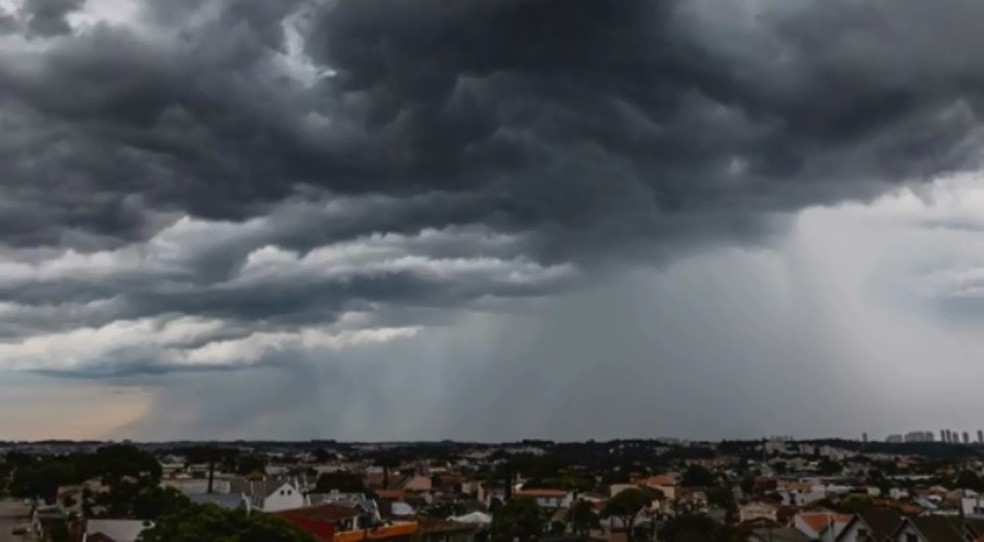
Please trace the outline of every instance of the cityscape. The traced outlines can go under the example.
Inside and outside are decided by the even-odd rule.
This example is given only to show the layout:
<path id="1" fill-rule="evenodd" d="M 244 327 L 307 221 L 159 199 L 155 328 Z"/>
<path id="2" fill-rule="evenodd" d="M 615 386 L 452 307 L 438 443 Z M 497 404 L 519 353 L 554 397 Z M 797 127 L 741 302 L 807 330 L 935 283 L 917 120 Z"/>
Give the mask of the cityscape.
<path id="1" fill-rule="evenodd" d="M 984 542 L 984 142 L 984 0 L 0 0 L 0 542 Z"/>
<path id="2" fill-rule="evenodd" d="M 941 542 L 976 541 L 984 537 L 984 444 L 974 442 L 948 442 L 916 430 L 899 442 L 896 434 L 885 441 L 847 440 L 790 440 L 784 437 L 739 441 L 704 442 L 669 439 L 572 442 L 526 441 L 497 444 L 454 442 L 347 443 L 332 441 L 286 442 L 137 443 L 69 442 L 0 443 L 0 491 L 8 497 L 0 506 L 4 535 L 26 540 L 124 542 L 220 540 L 231 531 L 252 540 L 311 542 L 472 542 L 490 540 L 728 542 L 736 541 Z"/>

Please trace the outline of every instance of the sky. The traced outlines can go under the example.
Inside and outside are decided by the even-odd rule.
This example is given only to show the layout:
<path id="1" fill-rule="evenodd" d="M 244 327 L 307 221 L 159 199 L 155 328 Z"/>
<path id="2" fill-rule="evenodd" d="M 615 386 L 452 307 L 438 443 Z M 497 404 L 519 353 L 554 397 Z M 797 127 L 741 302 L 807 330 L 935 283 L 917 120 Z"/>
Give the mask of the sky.
<path id="1" fill-rule="evenodd" d="M 981 158 L 984 67 L 977 28 L 984 6 L 976 0 L 825 0 L 477 0 L 472 2 L 327 0 L 0 0 L 0 438 L 457 440 L 572 439 L 669 436 L 708 439 L 773 435 L 857 437 L 920 429 L 977 429 L 976 398 L 984 367 L 984 173 Z"/>

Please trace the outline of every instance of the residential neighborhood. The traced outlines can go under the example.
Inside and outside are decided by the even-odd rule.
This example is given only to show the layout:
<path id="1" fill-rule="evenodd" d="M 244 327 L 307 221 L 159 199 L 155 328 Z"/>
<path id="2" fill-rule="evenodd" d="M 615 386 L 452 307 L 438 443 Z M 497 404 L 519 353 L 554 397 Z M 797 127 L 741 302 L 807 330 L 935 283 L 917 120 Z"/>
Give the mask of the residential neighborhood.
<path id="1" fill-rule="evenodd" d="M 667 439 L 572 443 L 529 441 L 496 445 L 446 442 L 367 444 L 315 441 L 303 443 L 260 442 L 143 444 L 135 443 L 3 443 L 0 484 L 6 501 L 1 540 L 69 542 L 135 542 L 209 540 L 208 526 L 218 524 L 270 540 L 337 542 L 387 541 L 468 542 L 486 540 L 709 541 L 984 542 L 984 447 L 978 443 L 917 441 L 870 442 L 863 440 L 800 441 L 772 438 L 746 441 L 694 442 Z"/>

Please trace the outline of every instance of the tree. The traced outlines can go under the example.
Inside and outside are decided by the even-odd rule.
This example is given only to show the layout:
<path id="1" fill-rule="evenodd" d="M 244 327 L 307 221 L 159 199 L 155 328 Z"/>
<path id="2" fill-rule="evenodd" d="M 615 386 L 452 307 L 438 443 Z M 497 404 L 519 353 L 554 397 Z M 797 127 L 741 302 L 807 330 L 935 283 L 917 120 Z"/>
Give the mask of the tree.
<path id="1" fill-rule="evenodd" d="M 602 517 L 615 517 L 620 520 L 628 538 L 632 539 L 636 519 L 639 513 L 651 504 L 653 498 L 648 493 L 638 488 L 631 488 L 622 491 L 617 494 L 608 501 L 602 511 Z"/>
<path id="2" fill-rule="evenodd" d="M 218 506 L 209 504 L 189 507 L 178 513 L 163 517 L 139 536 L 138 542 L 199 542 L 203 541 L 226 542 L 314 542 L 315 538 L 284 520 L 273 516 L 261 514 L 248 514 L 239 510 L 225 510 Z"/>
<path id="3" fill-rule="evenodd" d="M 535 500 L 527 497 L 518 497 L 510 500 L 500 507 L 493 517 L 491 532 L 492 539 L 496 541 L 510 542 L 517 539 L 523 541 L 535 540 L 543 535 L 546 520 L 545 513 L 537 504 Z"/>
<path id="4" fill-rule="evenodd" d="M 669 542 L 685 541 L 690 542 L 729 542 L 737 539 L 737 535 L 732 528 L 718 524 L 712 519 L 704 515 L 696 514 L 684 514 L 675 517 L 666 523 L 660 531 L 659 539 Z"/>
<path id="5" fill-rule="evenodd" d="M 680 485 L 684 487 L 707 487 L 715 485 L 717 481 L 716 476 L 708 469 L 699 465 L 694 464 L 689 466 L 681 478 Z"/>
<path id="6" fill-rule="evenodd" d="M 978 475 L 973 471 L 964 469 L 960 471 L 957 476 L 955 482 L 956 487 L 962 489 L 970 489 L 979 492 L 984 490 L 984 484 Z"/>
<path id="7" fill-rule="evenodd" d="M 571 524 L 574 534 L 588 535 L 592 529 L 599 527 L 599 516 L 594 510 L 592 503 L 584 500 L 579 500 L 568 510 L 567 517 L 567 521 Z"/>

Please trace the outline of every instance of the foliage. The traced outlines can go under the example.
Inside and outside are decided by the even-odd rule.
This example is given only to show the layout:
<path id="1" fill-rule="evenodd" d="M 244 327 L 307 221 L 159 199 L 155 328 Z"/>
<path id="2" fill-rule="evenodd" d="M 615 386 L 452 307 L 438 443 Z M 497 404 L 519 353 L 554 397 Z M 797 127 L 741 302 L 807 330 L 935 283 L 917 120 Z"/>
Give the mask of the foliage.
<path id="1" fill-rule="evenodd" d="M 163 517 L 140 535 L 137 542 L 314 542 L 313 537 L 286 521 L 274 516 L 259 514 L 247 514 L 243 511 L 230 511 L 210 504 L 189 507 L 178 513 Z"/>
<path id="2" fill-rule="evenodd" d="M 126 484 L 148 487 L 158 485 L 161 475 L 161 467 L 154 456 L 129 445 L 111 445 L 99 449 L 93 454 L 80 453 L 39 458 L 8 453 L 7 460 L 14 468 L 8 491 L 17 498 L 39 498 L 53 504 L 60 486 L 78 484 L 91 479 L 98 479 L 112 490 L 117 490 Z"/>
<path id="3" fill-rule="evenodd" d="M 615 495 L 606 503 L 602 513 L 602 517 L 615 517 L 619 519 L 624 527 L 628 536 L 631 538 L 637 517 L 640 511 L 648 507 L 651 503 L 653 499 L 652 495 L 641 489 L 635 488 L 631 488 L 622 491 Z"/>
<path id="4" fill-rule="evenodd" d="M 717 481 L 715 474 L 708 469 L 699 465 L 694 464 L 689 466 L 683 475 L 680 481 L 680 485 L 684 487 L 707 487 L 716 485 Z"/>
<path id="5" fill-rule="evenodd" d="M 598 514 L 595 511 L 592 503 L 584 500 L 578 500 L 568 511 L 566 520 L 570 523 L 575 534 L 588 535 L 591 529 L 598 528 L 600 523 Z"/>
<path id="6" fill-rule="evenodd" d="M 527 497 L 520 497 L 509 500 L 494 513 L 491 529 L 492 540 L 505 542 L 516 540 L 527 541 L 536 539 L 542 536 L 546 521 L 546 514 L 537 504 L 535 500 Z"/>
<path id="7" fill-rule="evenodd" d="M 733 528 L 719 524 L 707 516 L 696 514 L 684 514 L 675 517 L 668 521 L 661 529 L 659 539 L 669 542 L 685 541 L 690 542 L 730 542 L 738 538 Z"/>
<path id="8" fill-rule="evenodd" d="M 960 471 L 957 476 L 955 482 L 956 487 L 962 489 L 970 489 L 979 492 L 984 491 L 984 481 L 973 471 L 964 469 Z"/>

